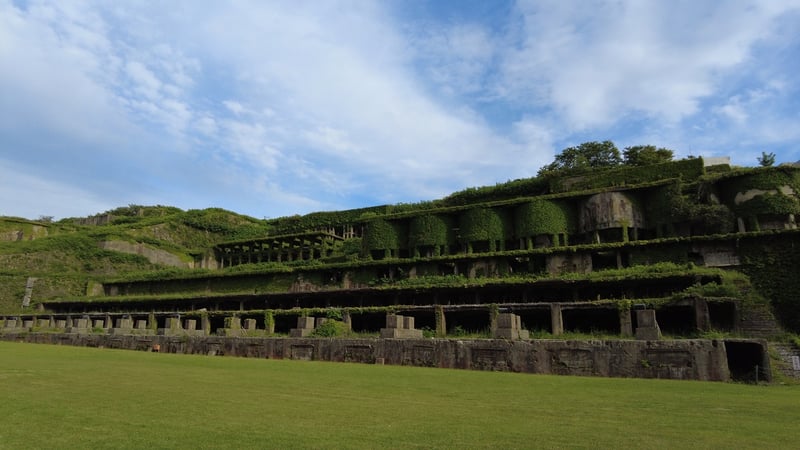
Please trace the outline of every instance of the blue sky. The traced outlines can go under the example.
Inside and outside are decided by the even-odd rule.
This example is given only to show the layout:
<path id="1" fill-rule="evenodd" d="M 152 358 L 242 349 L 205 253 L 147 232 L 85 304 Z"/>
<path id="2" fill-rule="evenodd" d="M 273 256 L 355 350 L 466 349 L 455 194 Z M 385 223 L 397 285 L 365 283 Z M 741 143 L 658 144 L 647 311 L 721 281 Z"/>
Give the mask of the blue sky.
<path id="1" fill-rule="evenodd" d="M 0 215 L 78 217 L 132 204 L 176 206 L 183 209 L 219 207 L 260 218 L 439 198 L 457 190 L 531 176 L 563 148 L 592 140 L 613 140 L 619 148 L 647 143 L 674 149 L 677 155 L 730 156 L 734 164 L 752 166 L 762 151 L 775 152 L 778 163 L 800 161 L 800 0 L 772 1 L 442 1 L 199 1 L 0 1 Z"/>

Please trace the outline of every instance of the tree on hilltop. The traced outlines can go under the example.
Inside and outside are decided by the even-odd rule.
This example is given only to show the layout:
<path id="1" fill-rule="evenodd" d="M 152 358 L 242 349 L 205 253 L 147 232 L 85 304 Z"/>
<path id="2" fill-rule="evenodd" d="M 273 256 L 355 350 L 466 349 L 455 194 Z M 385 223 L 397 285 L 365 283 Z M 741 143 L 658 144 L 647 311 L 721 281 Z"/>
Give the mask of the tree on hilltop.
<path id="1" fill-rule="evenodd" d="M 762 152 L 761 156 L 756 159 L 761 167 L 770 167 L 774 165 L 776 157 L 775 153 L 770 153 Z"/>
<path id="2" fill-rule="evenodd" d="M 624 162 L 625 165 L 636 166 L 641 166 L 669 162 L 673 160 L 674 155 L 674 151 L 664 148 L 658 148 L 652 145 L 639 145 L 635 146 L 626 147 L 623 152 Z"/>
<path id="3" fill-rule="evenodd" d="M 540 176 L 545 175 L 560 171 L 611 167 L 621 164 L 622 160 L 621 154 L 613 142 L 607 140 L 602 142 L 593 141 L 583 143 L 577 146 L 565 148 L 560 154 L 556 155 L 555 160 L 551 163 L 542 167 L 537 174 Z"/>

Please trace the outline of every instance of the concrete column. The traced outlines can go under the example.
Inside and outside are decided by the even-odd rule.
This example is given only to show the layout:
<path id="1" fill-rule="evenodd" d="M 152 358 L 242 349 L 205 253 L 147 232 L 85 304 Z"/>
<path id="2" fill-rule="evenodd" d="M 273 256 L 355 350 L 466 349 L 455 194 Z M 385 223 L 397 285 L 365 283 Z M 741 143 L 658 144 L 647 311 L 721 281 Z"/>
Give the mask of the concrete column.
<path id="1" fill-rule="evenodd" d="M 436 337 L 442 338 L 446 336 L 446 329 L 447 331 L 445 316 L 442 305 L 436 305 L 435 308 Z"/>
<path id="2" fill-rule="evenodd" d="M 343 312 L 342 314 L 342 318 L 343 322 L 348 330 L 352 330 L 352 321 L 351 316 L 349 312 Z M 273 329 L 270 333 L 274 333 L 274 327 L 273 325 Z"/>
<path id="3" fill-rule="evenodd" d="M 656 310 L 636 310 L 637 317 L 636 340 L 657 340 L 661 338 L 661 332 L 656 319 Z"/>
<path id="4" fill-rule="evenodd" d="M 561 305 L 557 303 L 553 303 L 550 305 L 551 321 L 551 333 L 555 336 L 561 335 L 564 331 L 562 314 Z"/>
<path id="5" fill-rule="evenodd" d="M 710 329 L 710 315 L 708 307 L 707 301 L 701 298 L 694 298 L 694 305 L 695 325 L 697 330 L 706 331 Z"/>
<path id="6" fill-rule="evenodd" d="M 211 334 L 211 326 L 209 316 L 205 314 L 201 316 L 201 327 L 203 331 L 203 334 L 207 336 Z"/>
<path id="7" fill-rule="evenodd" d="M 633 336 L 632 322 L 631 317 L 631 312 L 629 308 L 619 310 L 620 334 L 623 336 Z"/>

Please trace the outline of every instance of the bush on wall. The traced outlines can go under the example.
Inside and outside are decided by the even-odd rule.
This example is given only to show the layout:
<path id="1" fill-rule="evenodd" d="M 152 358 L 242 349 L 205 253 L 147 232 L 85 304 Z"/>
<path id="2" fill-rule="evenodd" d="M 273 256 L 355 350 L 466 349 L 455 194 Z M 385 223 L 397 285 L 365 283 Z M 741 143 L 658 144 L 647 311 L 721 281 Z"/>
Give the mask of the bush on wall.
<path id="1" fill-rule="evenodd" d="M 504 240 L 509 233 L 507 231 L 505 216 L 500 210 L 489 208 L 473 208 L 462 213 L 460 220 L 460 237 L 462 242 L 469 243 L 467 242 Z"/>
<path id="2" fill-rule="evenodd" d="M 532 237 L 545 234 L 550 235 L 562 233 L 570 233 L 574 232 L 575 224 L 575 213 L 569 205 L 557 202 L 545 200 L 535 200 L 518 206 L 515 211 L 515 232 L 517 237 Z"/>
<path id="3" fill-rule="evenodd" d="M 453 220 L 447 216 L 433 215 L 429 214 L 412 217 L 409 228 L 409 247 L 428 246 L 445 246 L 454 242 L 453 224 Z"/>
<path id="4" fill-rule="evenodd" d="M 369 221 L 366 225 L 363 238 L 363 248 L 368 251 L 375 250 L 398 249 L 407 248 L 407 227 L 401 222 L 390 221 L 379 219 Z"/>

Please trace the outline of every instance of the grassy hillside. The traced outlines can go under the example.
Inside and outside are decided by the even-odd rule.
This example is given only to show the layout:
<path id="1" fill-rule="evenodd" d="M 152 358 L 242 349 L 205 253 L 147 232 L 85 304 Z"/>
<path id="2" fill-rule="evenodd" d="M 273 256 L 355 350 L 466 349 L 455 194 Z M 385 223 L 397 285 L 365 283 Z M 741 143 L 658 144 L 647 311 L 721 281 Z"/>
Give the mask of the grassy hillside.
<path id="1" fill-rule="evenodd" d="M 102 242 L 117 241 L 140 245 L 152 250 L 166 252 L 189 265 L 208 248 L 219 242 L 265 235 L 270 230 L 266 222 L 216 208 L 201 210 L 182 211 L 176 208 L 159 206 L 155 207 L 130 206 L 116 209 L 95 217 L 83 219 L 66 219 L 53 223 L 43 223 L 15 218 L 0 218 L 0 312 L 14 312 L 19 310 L 29 276 L 37 278 L 34 287 L 33 302 L 64 296 L 78 296 L 86 294 L 87 283 L 96 278 L 163 269 L 166 265 L 153 263 L 141 255 L 101 249 Z"/>

